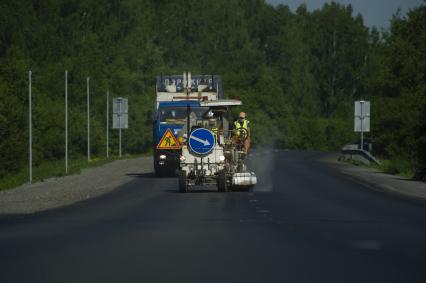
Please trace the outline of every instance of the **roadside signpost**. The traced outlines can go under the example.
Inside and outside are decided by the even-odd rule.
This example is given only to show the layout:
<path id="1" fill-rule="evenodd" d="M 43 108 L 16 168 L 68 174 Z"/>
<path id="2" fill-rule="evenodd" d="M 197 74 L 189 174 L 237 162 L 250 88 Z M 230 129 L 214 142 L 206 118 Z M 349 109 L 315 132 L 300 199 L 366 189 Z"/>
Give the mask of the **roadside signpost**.
<path id="1" fill-rule="evenodd" d="M 66 69 L 65 74 L 65 174 L 68 174 L 68 72 Z"/>
<path id="2" fill-rule="evenodd" d="M 87 159 L 89 163 L 90 161 L 90 79 L 91 78 L 87 77 L 87 116 Z"/>
<path id="3" fill-rule="evenodd" d="M 128 129 L 128 99 L 126 98 L 119 97 L 114 99 L 113 100 L 113 129 L 118 129 L 119 131 L 119 157 L 123 156 L 122 155 L 122 139 L 121 130 L 124 129 Z"/>
<path id="4" fill-rule="evenodd" d="M 29 71 L 28 79 L 29 81 L 29 101 L 28 99 L 29 105 L 29 182 L 31 185 L 32 181 L 32 71 Z"/>
<path id="5" fill-rule="evenodd" d="M 106 108 L 106 157 L 109 158 L 109 91 L 107 91 Z"/>
<path id="6" fill-rule="evenodd" d="M 366 132 L 370 132 L 370 103 L 371 102 L 362 100 L 360 101 L 355 101 L 354 122 L 354 131 L 356 132 L 360 132 L 361 134 L 361 149 L 363 149 L 363 133 Z"/>

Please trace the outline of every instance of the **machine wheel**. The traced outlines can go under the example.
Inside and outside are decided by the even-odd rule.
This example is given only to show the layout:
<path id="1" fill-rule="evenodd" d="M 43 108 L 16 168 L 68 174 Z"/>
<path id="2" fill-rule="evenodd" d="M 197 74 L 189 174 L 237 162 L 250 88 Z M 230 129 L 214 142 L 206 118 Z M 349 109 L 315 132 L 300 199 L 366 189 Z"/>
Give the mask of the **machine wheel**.
<path id="1" fill-rule="evenodd" d="M 228 185 L 226 181 L 226 171 L 224 170 L 220 170 L 218 175 L 217 184 L 219 193 L 220 192 L 228 192 Z"/>
<path id="2" fill-rule="evenodd" d="M 164 177 L 165 175 L 165 174 L 164 170 L 163 170 L 159 168 L 155 168 L 155 176 L 158 177 Z"/>
<path id="3" fill-rule="evenodd" d="M 154 168 L 156 177 L 175 177 L 176 175 L 176 168 L 170 165 L 166 165 L 162 166 L 158 165 L 154 165 Z"/>
<path id="4" fill-rule="evenodd" d="M 184 170 L 180 170 L 178 175 L 179 183 L 179 192 L 184 193 L 186 193 L 188 190 L 188 184 L 187 175 L 185 171 Z"/>
<path id="5" fill-rule="evenodd" d="M 160 168 L 157 163 L 156 158 L 157 158 L 155 152 L 154 155 L 153 161 L 155 176 L 157 177 L 161 177 L 162 173 L 161 175 L 162 172 L 160 172 Z"/>

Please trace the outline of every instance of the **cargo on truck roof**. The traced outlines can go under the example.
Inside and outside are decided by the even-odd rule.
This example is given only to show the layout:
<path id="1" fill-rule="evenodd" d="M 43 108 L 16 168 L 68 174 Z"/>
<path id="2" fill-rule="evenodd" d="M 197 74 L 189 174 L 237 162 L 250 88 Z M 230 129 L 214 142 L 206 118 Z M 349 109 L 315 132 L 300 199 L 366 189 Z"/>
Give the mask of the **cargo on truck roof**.
<path id="1" fill-rule="evenodd" d="M 197 92 L 200 90 L 199 86 L 207 86 L 201 91 L 206 92 L 218 92 L 218 99 L 224 98 L 223 86 L 221 78 L 219 75 L 191 75 L 191 92 Z M 173 92 L 184 92 L 184 83 L 186 79 L 183 75 L 160 75 L 156 77 L 156 92 L 171 92 L 167 89 L 173 89 Z M 175 86 L 172 88 L 168 88 L 168 86 Z"/>

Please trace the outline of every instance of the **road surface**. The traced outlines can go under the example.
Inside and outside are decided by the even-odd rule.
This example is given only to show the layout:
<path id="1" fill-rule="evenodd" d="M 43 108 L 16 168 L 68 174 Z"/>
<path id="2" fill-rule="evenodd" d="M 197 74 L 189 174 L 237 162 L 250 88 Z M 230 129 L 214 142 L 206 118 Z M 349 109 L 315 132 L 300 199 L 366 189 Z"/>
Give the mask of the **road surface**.
<path id="1" fill-rule="evenodd" d="M 250 163 L 258 175 L 259 183 L 252 192 L 218 193 L 214 191 L 183 194 L 177 193 L 177 180 L 173 178 L 155 178 L 153 174 L 140 174 L 132 181 L 101 197 L 67 207 L 27 216 L 0 216 L 0 282 L 245 282 L 426 282 L 426 204 L 399 198 L 372 190 L 317 161 L 322 153 L 308 152 L 272 151 L 254 152 Z"/>

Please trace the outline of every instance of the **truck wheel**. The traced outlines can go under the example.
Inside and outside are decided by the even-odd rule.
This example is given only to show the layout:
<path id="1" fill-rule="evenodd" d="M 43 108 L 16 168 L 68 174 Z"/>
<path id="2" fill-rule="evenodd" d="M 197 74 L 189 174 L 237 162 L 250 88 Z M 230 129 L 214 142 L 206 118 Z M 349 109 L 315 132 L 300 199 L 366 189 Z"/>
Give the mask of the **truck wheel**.
<path id="1" fill-rule="evenodd" d="M 155 168 L 155 176 L 158 177 L 162 177 L 163 174 L 161 173 L 164 173 L 159 170 L 161 169 Z"/>
<path id="2" fill-rule="evenodd" d="M 184 193 L 186 193 L 188 190 L 188 184 L 186 171 L 182 170 L 180 170 L 178 175 L 179 183 L 179 192 Z"/>
<path id="3" fill-rule="evenodd" d="M 228 190 L 228 185 L 226 181 L 226 171 L 224 170 L 220 170 L 218 175 L 217 184 L 219 193 L 220 192 L 227 192 Z"/>
<path id="4" fill-rule="evenodd" d="M 163 177 L 164 175 L 164 169 L 160 166 L 157 164 L 156 158 L 154 155 L 154 166 L 155 176 L 158 177 Z"/>
<path id="5" fill-rule="evenodd" d="M 165 177 L 166 175 L 166 170 L 165 172 L 164 168 L 157 167 L 156 169 L 155 167 L 155 173 L 156 177 Z"/>

